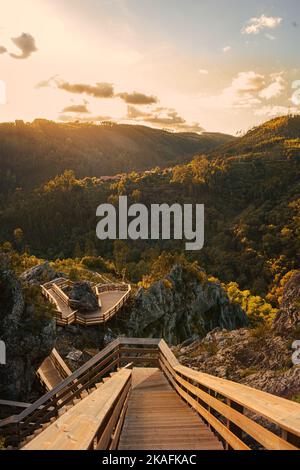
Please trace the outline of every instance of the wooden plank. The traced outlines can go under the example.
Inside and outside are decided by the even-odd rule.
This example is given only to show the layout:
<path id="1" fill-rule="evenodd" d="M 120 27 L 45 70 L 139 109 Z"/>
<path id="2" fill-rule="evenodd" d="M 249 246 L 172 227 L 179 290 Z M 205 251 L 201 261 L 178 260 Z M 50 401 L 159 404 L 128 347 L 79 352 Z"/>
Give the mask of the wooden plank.
<path id="1" fill-rule="evenodd" d="M 180 377 L 176 373 L 176 381 L 215 410 L 231 421 L 261 444 L 268 450 L 296 450 L 298 449 L 268 430 L 232 408 L 224 403 L 196 387 Z"/>
<path id="2" fill-rule="evenodd" d="M 199 372 L 194 371 L 184 366 L 175 366 L 175 371 L 196 382 L 232 400 L 250 410 L 264 417 L 282 428 L 295 435 L 300 436 L 300 404 L 244 385 Z"/>
<path id="3" fill-rule="evenodd" d="M 224 438 L 227 443 L 235 450 L 251 450 L 248 446 L 233 434 L 233 433 L 208 411 L 179 387 L 170 373 L 161 361 L 161 366 L 177 391 L 203 418 L 207 421 L 220 436 Z"/>
<path id="4" fill-rule="evenodd" d="M 119 450 L 132 449 L 173 449 L 208 449 L 221 450 L 223 446 L 192 409 L 185 404 L 171 387 L 160 370 L 156 368 L 133 368 L 133 388 L 131 393 L 118 448 Z"/>

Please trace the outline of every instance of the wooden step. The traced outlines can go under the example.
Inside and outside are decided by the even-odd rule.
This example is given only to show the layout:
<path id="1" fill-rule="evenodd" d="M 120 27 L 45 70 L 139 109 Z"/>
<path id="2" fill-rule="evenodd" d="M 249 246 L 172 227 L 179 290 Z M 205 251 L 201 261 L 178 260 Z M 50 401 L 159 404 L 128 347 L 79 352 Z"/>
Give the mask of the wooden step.
<path id="1" fill-rule="evenodd" d="M 222 445 L 197 414 L 180 398 L 159 369 L 151 368 L 133 368 L 133 389 L 129 399 L 127 411 L 118 446 L 119 450 L 187 450 L 191 449 L 208 450 L 222 450 Z"/>

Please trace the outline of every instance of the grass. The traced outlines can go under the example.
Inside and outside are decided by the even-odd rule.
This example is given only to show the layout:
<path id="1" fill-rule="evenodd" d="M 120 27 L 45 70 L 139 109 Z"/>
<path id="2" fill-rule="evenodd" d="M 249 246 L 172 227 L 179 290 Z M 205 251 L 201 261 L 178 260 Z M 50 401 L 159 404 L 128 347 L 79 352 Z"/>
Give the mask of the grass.
<path id="1" fill-rule="evenodd" d="M 245 378 L 252 375 L 257 373 L 259 371 L 258 369 L 254 367 L 249 367 L 251 368 L 244 369 L 241 373 L 241 378 Z"/>
<path id="2" fill-rule="evenodd" d="M 296 394 L 292 396 L 291 400 L 296 402 L 300 404 L 300 392 L 296 393 Z"/>
<path id="3" fill-rule="evenodd" d="M 270 325 L 266 323 L 262 323 L 254 328 L 250 329 L 250 334 L 253 338 L 260 339 L 265 338 L 270 331 Z"/>

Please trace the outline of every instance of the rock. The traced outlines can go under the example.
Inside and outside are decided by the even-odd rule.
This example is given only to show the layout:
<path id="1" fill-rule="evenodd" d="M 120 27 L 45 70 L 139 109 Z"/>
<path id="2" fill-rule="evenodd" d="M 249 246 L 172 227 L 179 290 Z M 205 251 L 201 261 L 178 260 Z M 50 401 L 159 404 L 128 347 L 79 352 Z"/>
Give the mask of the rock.
<path id="1" fill-rule="evenodd" d="M 75 300 L 79 302 L 78 307 L 79 310 L 86 311 L 88 312 L 97 310 L 99 308 L 97 296 L 94 293 L 91 287 L 89 282 L 84 281 L 80 281 L 73 284 L 74 285 L 70 288 L 65 289 L 65 293 L 66 292 L 70 299 Z"/>
<path id="2" fill-rule="evenodd" d="M 287 398 L 290 398 L 298 394 L 299 394 L 300 374 L 300 366 L 296 366 L 286 370 L 270 371 L 260 372 L 251 376 L 247 378 L 243 381 L 244 384 L 249 385 L 253 387 L 273 394 Z"/>
<path id="3" fill-rule="evenodd" d="M 116 339 L 117 339 L 118 335 L 117 335 L 109 328 L 107 328 L 107 330 L 105 334 L 103 342 L 104 342 L 104 345 L 106 345 L 110 343 Z"/>
<path id="4" fill-rule="evenodd" d="M 74 350 L 70 351 L 66 357 L 67 360 L 72 360 L 70 361 L 78 362 L 80 359 L 83 353 L 83 352 L 79 350 L 73 349 Z"/>
<path id="5" fill-rule="evenodd" d="M 274 321 L 273 327 L 275 331 L 282 333 L 286 333 L 291 332 L 299 328 L 300 324 L 300 271 L 297 271 L 286 284 L 284 289 L 283 296 L 280 308 L 278 312 Z M 298 338 L 300 340 L 300 333 Z"/>
<path id="6" fill-rule="evenodd" d="M 51 281 L 60 277 L 64 277 L 63 273 L 56 272 L 50 265 L 48 261 L 43 263 L 35 266 L 27 270 L 21 274 L 20 279 L 24 282 L 30 285 L 38 285 L 46 283 Z"/>
<path id="7" fill-rule="evenodd" d="M 0 270 L 0 339 L 4 341 L 6 345 L 6 354 L 7 364 L 0 366 L 0 397 L 4 399 L 26 401 L 31 391 L 33 383 L 35 379 L 35 372 L 42 362 L 50 353 L 54 346 L 55 340 L 55 321 L 52 317 L 42 316 L 40 312 L 36 313 L 36 304 L 26 302 L 24 296 L 21 283 L 12 271 L 8 270 Z M 40 301 L 45 301 L 41 296 Z"/>
<path id="8" fill-rule="evenodd" d="M 281 305 L 278 313 L 271 328 L 266 327 L 259 332 L 245 328 L 229 332 L 217 329 L 211 332 L 204 338 L 180 350 L 174 349 L 174 353 L 178 355 L 182 364 L 196 368 L 200 371 L 248 385 L 261 390 L 290 399 L 300 393 L 300 366 L 292 363 L 292 344 L 299 327 L 299 309 L 300 273 L 296 273 L 285 286 Z"/>
<path id="9" fill-rule="evenodd" d="M 147 289 L 140 289 L 135 298 L 135 303 L 128 322 L 128 334 L 137 337 L 162 337 L 170 344 L 178 344 L 188 339 L 192 341 L 199 337 L 203 337 L 207 332 L 218 327 L 230 330 L 242 327 L 248 324 L 247 316 L 239 306 L 231 303 L 226 293 L 219 283 L 207 281 L 200 282 L 197 276 L 193 275 L 180 265 L 175 265 L 171 271 L 165 278 L 154 283 Z"/>

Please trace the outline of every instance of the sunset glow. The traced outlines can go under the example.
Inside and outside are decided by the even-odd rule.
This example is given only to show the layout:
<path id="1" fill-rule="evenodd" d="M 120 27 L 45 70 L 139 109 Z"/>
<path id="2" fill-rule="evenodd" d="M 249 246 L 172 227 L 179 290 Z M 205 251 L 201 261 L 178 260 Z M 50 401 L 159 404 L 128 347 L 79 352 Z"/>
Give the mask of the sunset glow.
<path id="1" fill-rule="evenodd" d="M 217 131 L 236 133 L 279 114 L 298 113 L 299 105 L 291 100 L 294 90 L 291 85 L 300 78 L 299 56 L 296 45 L 300 38 L 300 26 L 295 19 L 300 11 L 299 0 L 261 2 L 257 0 L 248 3 L 232 0 L 163 0 L 88 0 L 84 2 L 79 0 L 12 0 L 6 3 L 1 16 L 0 35 L 0 79 L 6 83 L 6 104 L 0 94 L 0 121 L 20 119 L 30 121 L 36 118 L 45 118 L 60 121 L 79 120 L 84 122 L 110 120 L 129 123 L 137 123 L 179 131 Z M 98 91 L 108 86 L 103 93 Z"/>

